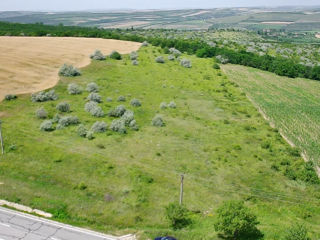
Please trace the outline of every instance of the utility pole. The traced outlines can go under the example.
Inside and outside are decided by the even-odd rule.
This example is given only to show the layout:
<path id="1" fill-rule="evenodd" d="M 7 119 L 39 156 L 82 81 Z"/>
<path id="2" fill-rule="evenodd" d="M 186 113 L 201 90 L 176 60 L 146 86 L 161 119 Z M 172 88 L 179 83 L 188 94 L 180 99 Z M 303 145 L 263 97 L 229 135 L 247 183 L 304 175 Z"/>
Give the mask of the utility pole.
<path id="1" fill-rule="evenodd" d="M 1 128 L 2 121 L 0 119 L 0 139 L 1 143 L 2 155 L 4 155 L 4 150 L 3 139 L 2 135 Z"/>
<path id="2" fill-rule="evenodd" d="M 185 175 L 181 174 L 181 178 L 180 193 L 180 199 L 179 204 L 182 205 L 183 201 L 183 186 L 184 176 Z"/>

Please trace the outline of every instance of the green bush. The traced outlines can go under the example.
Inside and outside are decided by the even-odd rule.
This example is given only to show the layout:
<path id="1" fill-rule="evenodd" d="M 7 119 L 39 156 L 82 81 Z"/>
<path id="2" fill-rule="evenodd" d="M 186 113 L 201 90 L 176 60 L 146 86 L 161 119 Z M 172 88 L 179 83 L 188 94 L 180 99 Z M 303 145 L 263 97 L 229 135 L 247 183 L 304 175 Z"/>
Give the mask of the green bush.
<path id="1" fill-rule="evenodd" d="M 9 94 L 5 96 L 5 100 L 8 101 L 14 100 L 17 99 L 17 96 L 13 94 Z"/>
<path id="2" fill-rule="evenodd" d="M 99 121 L 95 122 L 91 128 L 91 131 L 94 133 L 102 133 L 106 131 L 107 129 L 107 124 L 103 121 L 97 122 Z"/>
<path id="3" fill-rule="evenodd" d="M 121 54 L 116 51 L 113 51 L 109 56 L 111 59 L 120 60 L 122 59 L 122 56 L 120 55 Z"/>
<path id="4" fill-rule="evenodd" d="M 48 116 L 48 114 L 46 110 L 42 107 L 36 110 L 36 117 L 40 119 L 46 119 Z"/>
<path id="5" fill-rule="evenodd" d="M 80 86 L 74 83 L 70 83 L 68 86 L 68 93 L 71 95 L 77 95 L 82 93 L 82 90 Z"/>
<path id="6" fill-rule="evenodd" d="M 140 107 L 141 106 L 141 102 L 137 99 L 132 99 L 130 103 L 132 106 L 136 107 Z"/>
<path id="7" fill-rule="evenodd" d="M 59 103 L 56 107 L 56 109 L 60 112 L 70 112 L 70 104 L 66 102 L 63 102 Z"/>
<path id="8" fill-rule="evenodd" d="M 97 84 L 93 82 L 89 83 L 87 85 L 86 91 L 87 89 L 87 91 L 92 93 L 93 92 L 98 92 L 99 90 L 99 88 Z"/>
<path id="9" fill-rule="evenodd" d="M 77 129 L 77 134 L 81 137 L 85 138 L 87 135 L 88 131 L 86 127 L 82 124 L 81 123 Z"/>
<path id="10" fill-rule="evenodd" d="M 119 117 L 123 116 L 123 115 L 126 111 L 126 109 L 124 105 L 120 105 L 118 106 L 114 109 L 109 111 L 108 116 L 113 117 Z"/>
<path id="11" fill-rule="evenodd" d="M 219 64 L 215 63 L 213 66 L 213 68 L 219 70 L 217 69 L 221 69 L 220 68 Z"/>
<path id="12" fill-rule="evenodd" d="M 113 120 L 110 126 L 110 130 L 123 134 L 126 134 L 127 132 L 125 125 L 125 121 L 122 119 L 117 119 Z"/>
<path id="13" fill-rule="evenodd" d="M 92 92 L 92 94 L 91 92 L 87 98 L 87 100 L 99 103 L 103 102 L 102 101 L 101 97 L 98 93 Z"/>
<path id="14" fill-rule="evenodd" d="M 54 129 L 53 124 L 51 120 L 46 120 L 42 122 L 40 126 L 40 130 L 43 131 L 53 131 Z"/>
<path id="15" fill-rule="evenodd" d="M 261 234 L 256 227 L 259 223 L 256 216 L 250 212 L 250 210 L 246 207 L 242 201 L 226 201 L 218 208 L 217 213 L 217 217 L 216 221 L 214 225 L 216 231 L 226 236 L 224 237 L 235 239 L 247 239 L 251 236 L 257 236 L 256 240 Z"/>
<path id="16" fill-rule="evenodd" d="M 158 115 L 156 116 L 152 119 L 152 125 L 158 127 L 164 127 L 165 125 L 165 124 L 161 116 Z"/>
<path id="17" fill-rule="evenodd" d="M 58 99 L 58 96 L 56 95 L 54 90 L 51 90 L 47 92 L 42 91 L 38 93 L 35 93 L 31 95 L 31 101 L 34 102 L 39 102 L 54 101 Z"/>
<path id="18" fill-rule="evenodd" d="M 184 206 L 177 203 L 170 203 L 166 208 L 166 218 L 167 218 L 169 222 L 171 227 L 176 230 L 177 229 L 181 229 L 187 226 L 191 223 L 191 221 L 188 216 L 189 212 Z"/>
<path id="19" fill-rule="evenodd" d="M 308 236 L 308 232 L 306 227 L 303 225 L 299 224 L 295 224 L 289 228 L 286 233 L 284 239 L 287 240 L 311 240 Z"/>
<path id="20" fill-rule="evenodd" d="M 91 53 L 90 58 L 94 60 L 98 60 L 101 61 L 106 59 L 106 56 L 102 54 L 103 53 L 99 50 L 97 50 L 92 54 Z"/>
<path id="21" fill-rule="evenodd" d="M 65 64 L 60 68 L 59 73 L 60 76 L 71 77 L 80 76 L 81 74 L 82 73 L 78 69 L 71 65 Z"/>

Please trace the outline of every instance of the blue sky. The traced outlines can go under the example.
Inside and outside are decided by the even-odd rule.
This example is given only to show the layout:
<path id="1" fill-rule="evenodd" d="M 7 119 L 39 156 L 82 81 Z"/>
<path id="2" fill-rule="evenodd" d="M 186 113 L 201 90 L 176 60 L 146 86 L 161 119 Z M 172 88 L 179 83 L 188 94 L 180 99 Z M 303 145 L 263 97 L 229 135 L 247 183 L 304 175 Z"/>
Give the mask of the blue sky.
<path id="1" fill-rule="evenodd" d="M 0 0 L 0 11 L 13 10 L 23 10 L 27 11 L 32 10 L 52 10 L 56 11 L 71 10 L 75 11 L 80 10 L 89 10 L 93 9 L 98 10 L 119 9 L 123 8 L 128 9 L 168 9 L 205 8 L 228 7 L 262 6 L 277 6 L 300 5 L 320 5 L 320 0 L 303 0 L 305 1 L 297 0 L 155 0 L 83 0 Z"/>

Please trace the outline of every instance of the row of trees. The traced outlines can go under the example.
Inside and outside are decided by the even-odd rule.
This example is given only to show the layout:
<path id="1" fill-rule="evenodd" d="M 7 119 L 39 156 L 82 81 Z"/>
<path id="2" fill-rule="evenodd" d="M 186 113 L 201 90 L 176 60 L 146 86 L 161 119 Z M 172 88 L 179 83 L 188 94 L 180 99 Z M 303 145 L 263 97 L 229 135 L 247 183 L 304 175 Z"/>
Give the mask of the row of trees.
<path id="1" fill-rule="evenodd" d="M 107 30 L 103 29 L 72 26 L 66 26 L 60 25 L 58 26 L 38 24 L 24 24 L 0 22 L 0 35 L 3 36 L 7 35 L 14 36 L 40 36 L 77 37 L 83 37 L 100 38 L 124 40 L 140 42 L 147 41 L 153 45 L 162 47 L 163 48 L 175 48 L 182 52 L 186 52 L 189 54 L 195 54 L 199 57 L 204 58 L 209 58 L 217 56 L 221 56 L 230 63 L 248 66 L 275 73 L 279 75 L 295 78 L 296 77 L 302 77 L 316 80 L 320 80 L 320 66 L 312 67 L 300 64 L 291 59 L 279 57 L 275 57 L 267 55 L 261 56 L 257 54 L 244 51 L 232 50 L 225 48 L 212 47 L 208 44 L 202 41 L 196 40 L 174 39 L 169 39 L 161 38 L 156 36 L 152 37 L 144 37 L 134 34 L 129 30 L 111 29 Z"/>

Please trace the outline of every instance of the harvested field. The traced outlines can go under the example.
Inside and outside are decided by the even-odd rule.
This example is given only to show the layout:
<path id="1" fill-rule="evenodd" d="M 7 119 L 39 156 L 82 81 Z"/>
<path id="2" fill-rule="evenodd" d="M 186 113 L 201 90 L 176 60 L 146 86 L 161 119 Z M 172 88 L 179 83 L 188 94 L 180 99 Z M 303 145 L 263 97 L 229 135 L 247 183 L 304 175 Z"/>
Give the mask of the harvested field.
<path id="1" fill-rule="evenodd" d="M 105 54 L 109 54 L 111 51 L 116 50 L 123 54 L 126 54 L 139 49 L 140 43 L 106 39 L 76 38 L 36 37 L 0 37 L 0 100 L 2 100 L 6 94 L 18 94 L 31 93 L 50 88 L 57 84 L 58 80 L 58 71 L 61 65 L 65 63 L 72 64 L 78 67 L 84 67 L 90 63 L 89 55 L 97 49 L 101 50 Z"/>

